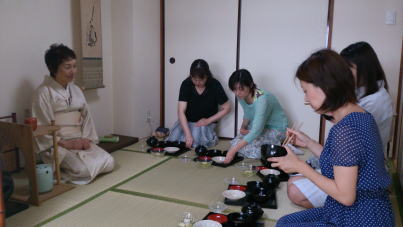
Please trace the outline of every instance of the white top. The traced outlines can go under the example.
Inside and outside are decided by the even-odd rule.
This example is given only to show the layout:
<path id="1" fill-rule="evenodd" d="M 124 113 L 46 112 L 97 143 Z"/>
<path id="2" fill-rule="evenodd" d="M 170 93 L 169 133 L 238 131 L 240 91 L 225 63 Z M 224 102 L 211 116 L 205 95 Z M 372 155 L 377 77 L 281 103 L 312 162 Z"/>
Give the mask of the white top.
<path id="1" fill-rule="evenodd" d="M 364 109 L 368 112 L 372 114 L 376 122 L 381 138 L 384 149 L 384 154 L 386 155 L 387 148 L 387 144 L 390 139 L 390 134 L 392 125 L 393 113 L 394 113 L 392 100 L 389 94 L 385 88 L 384 89 L 383 81 L 378 81 L 379 89 L 376 93 L 363 97 L 361 96 L 364 94 L 365 90 L 361 88 L 357 89 L 358 104 Z"/>

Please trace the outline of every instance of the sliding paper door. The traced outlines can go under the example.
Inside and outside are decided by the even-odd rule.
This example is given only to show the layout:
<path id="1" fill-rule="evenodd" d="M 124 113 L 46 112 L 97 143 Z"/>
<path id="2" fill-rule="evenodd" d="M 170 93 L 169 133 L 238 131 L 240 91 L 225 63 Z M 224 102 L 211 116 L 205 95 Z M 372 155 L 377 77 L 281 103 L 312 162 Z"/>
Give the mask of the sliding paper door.
<path id="1" fill-rule="evenodd" d="M 231 101 L 232 109 L 231 113 L 219 122 L 218 135 L 224 137 L 233 137 L 235 120 L 234 115 L 234 96 L 228 88 L 227 83 L 230 74 L 235 70 L 236 60 L 237 18 L 238 0 L 227 0 L 223 1 L 211 0 L 166 0 L 165 3 L 165 105 L 165 127 L 171 127 L 177 119 L 177 106 L 179 90 L 182 81 L 188 76 L 191 63 L 196 59 L 201 58 L 206 60 L 209 64 L 214 77 L 220 81 Z"/>
<path id="2" fill-rule="evenodd" d="M 284 0 L 280 1 L 276 0 L 259 0 L 247 1 L 243 0 L 242 4 L 241 25 L 240 68 L 245 68 L 249 70 L 254 78 L 258 87 L 265 89 L 274 94 L 279 100 L 291 122 L 298 123 L 303 123 L 302 130 L 315 139 L 319 139 L 319 127 L 320 119 L 318 114 L 314 113 L 310 106 L 305 106 L 303 98 L 304 95 L 299 85 L 298 81 L 294 80 L 295 73 L 299 64 L 309 56 L 312 52 L 325 47 L 327 24 L 327 17 L 328 1 L 318 0 Z M 243 115 L 242 108 L 240 108 L 238 116 L 238 128 L 241 124 Z"/>

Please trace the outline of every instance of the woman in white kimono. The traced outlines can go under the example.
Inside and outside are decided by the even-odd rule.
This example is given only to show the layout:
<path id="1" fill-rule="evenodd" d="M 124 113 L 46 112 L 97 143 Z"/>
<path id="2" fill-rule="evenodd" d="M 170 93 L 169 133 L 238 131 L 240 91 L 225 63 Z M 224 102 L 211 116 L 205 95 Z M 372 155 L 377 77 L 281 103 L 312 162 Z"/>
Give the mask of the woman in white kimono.
<path id="1" fill-rule="evenodd" d="M 358 42 L 350 45 L 342 50 L 340 54 L 349 64 L 356 83 L 356 94 L 359 105 L 373 116 L 377 125 L 383 146 L 384 154 L 386 158 L 387 144 L 390 139 L 390 133 L 392 125 L 393 111 L 393 105 L 392 100 L 387 90 L 388 86 L 384 72 L 376 54 L 371 45 L 365 42 Z M 308 208 L 315 207 L 321 207 L 324 205 L 327 195 L 307 178 L 299 176 L 290 178 L 288 185 L 288 195 L 291 201 L 298 205 Z M 308 139 L 307 135 L 299 134 L 303 138 Z"/>
<path id="2" fill-rule="evenodd" d="M 114 160 L 112 156 L 101 148 L 96 145 L 98 138 L 85 98 L 81 89 L 72 82 L 77 71 L 76 64 L 76 57 L 74 51 L 62 44 L 54 44 L 46 51 L 45 60 L 51 76 L 47 76 L 44 81 L 35 92 L 33 98 L 32 112 L 33 116 L 37 118 L 39 125 L 50 125 L 51 121 L 55 120 L 56 125 L 61 127 L 57 134 L 59 159 L 63 179 L 71 182 L 75 184 L 89 184 L 98 174 L 112 171 L 114 167 Z M 47 135 L 36 139 L 40 156 L 45 163 L 53 163 L 52 137 Z"/>

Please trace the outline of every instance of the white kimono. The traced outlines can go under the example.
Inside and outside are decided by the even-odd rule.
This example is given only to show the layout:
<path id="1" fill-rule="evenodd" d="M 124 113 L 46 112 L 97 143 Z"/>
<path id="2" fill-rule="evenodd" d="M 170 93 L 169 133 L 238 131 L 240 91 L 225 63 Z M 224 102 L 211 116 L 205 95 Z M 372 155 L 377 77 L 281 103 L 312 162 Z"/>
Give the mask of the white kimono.
<path id="1" fill-rule="evenodd" d="M 33 97 L 32 112 L 33 117 L 37 117 L 38 125 L 51 125 L 51 120 L 55 120 L 56 125 L 62 126 L 57 133 L 57 141 L 61 139 L 65 140 L 77 138 L 86 138 L 92 141 L 89 150 L 68 150 L 58 145 L 58 149 L 60 166 L 64 173 L 62 176 L 68 181 L 77 184 L 87 184 L 93 180 L 98 174 L 112 171 L 114 167 L 114 160 L 112 156 L 101 148 L 96 145 L 98 138 L 84 95 L 80 88 L 72 82 L 68 84 L 65 89 L 51 77 L 47 76 L 44 81 L 35 92 Z M 46 163 L 53 163 L 53 138 L 49 135 L 36 138 L 39 154 L 42 159 Z"/>

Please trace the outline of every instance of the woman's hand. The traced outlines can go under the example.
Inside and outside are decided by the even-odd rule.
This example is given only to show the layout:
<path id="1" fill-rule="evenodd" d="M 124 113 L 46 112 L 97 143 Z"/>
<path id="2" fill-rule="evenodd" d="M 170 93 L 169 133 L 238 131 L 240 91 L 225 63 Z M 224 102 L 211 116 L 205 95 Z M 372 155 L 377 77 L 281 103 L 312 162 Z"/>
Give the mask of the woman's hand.
<path id="1" fill-rule="evenodd" d="M 204 126 L 206 126 L 210 124 L 209 120 L 205 118 L 204 118 L 200 119 L 200 120 L 196 122 L 195 126 L 199 127 Z"/>
<path id="2" fill-rule="evenodd" d="M 81 139 L 82 145 L 82 150 L 86 150 L 90 149 L 91 145 L 91 140 L 87 139 L 88 138 L 83 138 Z"/>
<path id="3" fill-rule="evenodd" d="M 291 149 L 286 146 L 283 147 L 287 150 L 287 155 L 282 157 L 280 157 L 268 158 L 267 161 L 272 162 L 271 165 L 273 167 L 278 167 L 287 173 L 300 172 L 299 170 L 300 170 L 302 165 L 307 165 L 304 161 L 300 160 L 291 150 Z"/>
<path id="4" fill-rule="evenodd" d="M 249 132 L 249 130 L 244 128 L 240 128 L 240 134 L 245 135 L 247 135 Z"/>
<path id="5" fill-rule="evenodd" d="M 60 146 L 67 149 L 72 150 L 87 150 L 89 149 L 91 145 L 90 146 L 91 141 L 89 139 L 83 138 L 79 138 L 81 139 L 62 140 L 59 141 L 58 144 Z"/>
<path id="6" fill-rule="evenodd" d="M 225 157 L 224 163 L 227 164 L 231 162 L 234 158 L 237 152 L 238 151 L 233 150 L 235 149 L 232 149 L 228 150 L 228 151 L 226 155 L 226 159 Z"/>
<path id="7" fill-rule="evenodd" d="M 289 128 L 287 128 L 287 130 L 286 134 L 291 137 L 289 143 L 294 144 L 301 147 L 306 148 L 307 148 L 308 144 L 312 142 L 312 139 L 304 133 L 298 130 L 294 130 Z"/>
<path id="8" fill-rule="evenodd" d="M 191 134 L 190 135 L 186 135 L 185 138 L 186 146 L 187 148 L 191 148 L 193 143 L 193 138 Z"/>
<path id="9" fill-rule="evenodd" d="M 60 140 L 58 143 L 60 146 L 69 150 L 81 150 L 83 146 L 81 140 L 82 139 L 72 139 L 70 140 Z"/>

